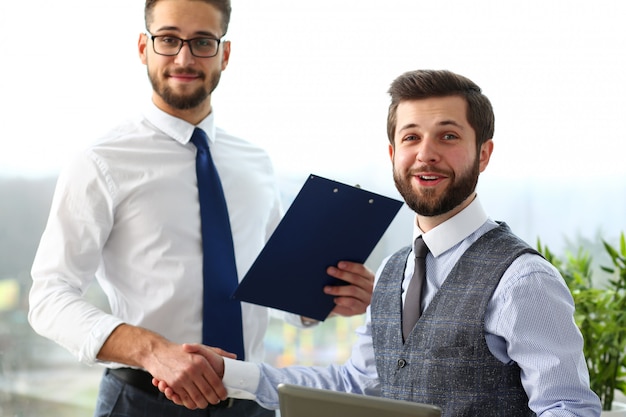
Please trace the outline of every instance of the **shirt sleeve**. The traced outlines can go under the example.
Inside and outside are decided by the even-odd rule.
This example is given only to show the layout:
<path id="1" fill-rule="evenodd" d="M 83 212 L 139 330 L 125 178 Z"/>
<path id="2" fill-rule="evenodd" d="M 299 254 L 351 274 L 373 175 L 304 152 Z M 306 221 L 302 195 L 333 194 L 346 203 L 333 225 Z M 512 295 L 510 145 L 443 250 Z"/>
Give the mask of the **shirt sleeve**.
<path id="1" fill-rule="evenodd" d="M 583 344 L 582 336 L 574 321 L 574 303 L 570 292 L 561 276 L 553 266 L 539 256 L 527 254 L 517 259 L 505 273 L 491 301 L 486 317 L 487 341 L 494 355 L 505 363 L 514 362 L 520 366 L 522 383 L 529 398 L 529 407 L 540 417 L 561 415 L 576 416 L 594 416 L 600 408 L 599 398 L 589 389 L 589 376 L 582 350 Z"/>
<path id="2" fill-rule="evenodd" d="M 306 386 L 317 388 L 371 395 L 380 395 L 379 385 L 374 356 L 370 327 L 370 315 L 368 310 L 366 324 L 356 330 L 358 338 L 352 350 L 351 356 L 345 364 L 322 367 L 293 366 L 278 368 L 265 364 L 257 364 L 232 360 L 225 358 L 225 371 L 223 380 L 229 392 L 229 396 L 236 398 L 253 399 L 260 403 L 263 407 L 271 409 L 279 409 L 277 386 L 282 383 Z"/>
<path id="3" fill-rule="evenodd" d="M 113 221 L 114 189 L 93 158 L 87 153 L 83 153 L 59 175 L 49 218 L 33 263 L 31 272 L 33 281 L 29 297 L 29 322 L 37 333 L 54 341 L 67 349 L 83 363 L 93 364 L 102 345 L 113 329 L 121 324 L 120 320 L 104 312 L 84 299 L 85 292 L 95 279 L 95 275 L 100 263 L 102 248 L 111 229 Z"/>
<path id="4" fill-rule="evenodd" d="M 316 321 L 309 323 L 303 323 L 302 316 L 295 314 L 275 309 L 269 308 L 270 316 L 274 318 L 299 328 L 307 328 L 316 327 L 320 323 Z"/>

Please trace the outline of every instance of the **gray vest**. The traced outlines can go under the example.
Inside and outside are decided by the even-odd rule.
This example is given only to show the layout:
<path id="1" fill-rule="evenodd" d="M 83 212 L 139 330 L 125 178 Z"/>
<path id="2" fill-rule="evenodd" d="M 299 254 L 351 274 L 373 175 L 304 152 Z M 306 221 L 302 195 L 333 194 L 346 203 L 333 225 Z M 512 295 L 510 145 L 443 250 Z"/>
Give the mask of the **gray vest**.
<path id="1" fill-rule="evenodd" d="M 484 317 L 488 303 L 503 274 L 515 259 L 525 253 L 538 253 L 512 234 L 507 225 L 502 223 L 479 238 L 460 258 L 419 320 L 405 343 L 402 342 L 401 319 L 401 287 L 409 248 L 404 248 L 392 256 L 381 274 L 374 291 L 371 307 L 373 342 L 377 369 L 384 397 L 399 399 L 436 405 L 442 408 L 444 417 L 477 416 L 502 416 L 511 417 L 536 415 L 528 408 L 528 398 L 521 384 L 520 369 L 516 364 L 504 364 L 492 355 L 487 346 L 484 333 Z"/>

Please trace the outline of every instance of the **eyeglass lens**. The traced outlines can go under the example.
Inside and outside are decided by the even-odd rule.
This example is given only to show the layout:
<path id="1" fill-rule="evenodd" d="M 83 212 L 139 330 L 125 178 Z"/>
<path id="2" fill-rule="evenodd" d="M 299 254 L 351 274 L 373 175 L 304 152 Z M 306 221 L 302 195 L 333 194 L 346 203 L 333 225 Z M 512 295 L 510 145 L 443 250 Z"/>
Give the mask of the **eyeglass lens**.
<path id="1" fill-rule="evenodd" d="M 177 55 L 182 48 L 183 43 L 187 42 L 192 54 L 198 57 L 211 57 L 216 55 L 219 47 L 219 40 L 212 38 L 197 38 L 185 40 L 176 37 L 168 36 L 154 36 L 153 39 L 155 52 L 162 55 L 168 55 L 170 56 Z"/>

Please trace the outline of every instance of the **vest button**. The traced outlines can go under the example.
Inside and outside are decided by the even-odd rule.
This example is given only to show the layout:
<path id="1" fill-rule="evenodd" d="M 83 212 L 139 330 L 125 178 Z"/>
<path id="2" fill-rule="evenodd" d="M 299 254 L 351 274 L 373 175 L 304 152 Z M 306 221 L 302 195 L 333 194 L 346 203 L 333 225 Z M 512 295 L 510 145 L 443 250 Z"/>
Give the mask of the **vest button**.
<path id="1" fill-rule="evenodd" d="M 406 360 L 402 359 L 399 359 L 397 363 L 398 367 L 401 368 L 405 367 L 407 363 Z"/>

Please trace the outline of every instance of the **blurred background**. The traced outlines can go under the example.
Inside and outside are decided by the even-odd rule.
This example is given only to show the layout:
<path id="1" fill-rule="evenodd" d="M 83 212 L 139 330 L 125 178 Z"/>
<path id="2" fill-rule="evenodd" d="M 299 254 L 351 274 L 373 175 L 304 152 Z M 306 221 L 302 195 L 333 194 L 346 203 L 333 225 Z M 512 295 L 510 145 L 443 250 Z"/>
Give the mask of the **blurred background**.
<path id="1" fill-rule="evenodd" d="M 505 221 L 532 246 L 540 239 L 558 254 L 584 247 L 602 265 L 602 239 L 616 245 L 620 232 L 626 230 L 626 82 L 623 76 L 626 72 L 626 3 L 619 0 L 440 1 L 390 0 L 383 2 L 356 0 L 301 2 L 282 0 L 232 0 L 233 14 L 227 39 L 232 41 L 231 61 L 212 100 L 219 125 L 266 148 L 275 163 L 286 208 L 311 172 L 399 199 L 391 177 L 386 135 L 387 89 L 392 80 L 405 71 L 424 68 L 453 70 L 474 80 L 491 100 L 496 114 L 495 150 L 489 166 L 479 181 L 479 194 L 491 218 Z M 82 366 L 64 350 L 33 333 L 26 320 L 30 265 L 46 220 L 56 176 L 71 155 L 99 137 L 119 121 L 140 111 L 152 91 L 136 51 L 139 33 L 143 31 L 143 1 L 113 0 L 97 3 L 72 0 L 0 3 L 0 90 L 3 103 L 0 124 L 0 416 L 91 416 L 101 369 Z M 354 330 L 364 318 L 332 319 L 314 329 L 297 330 L 273 321 L 266 342 L 268 361 L 281 365 L 293 363 L 320 364 L 343 361 L 349 355 Z M 366 263 L 375 270 L 385 256 L 410 242 L 412 214 L 404 207 Z M 98 287 L 88 296 L 106 308 Z"/>

